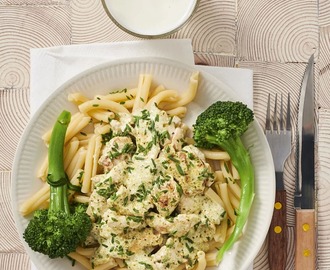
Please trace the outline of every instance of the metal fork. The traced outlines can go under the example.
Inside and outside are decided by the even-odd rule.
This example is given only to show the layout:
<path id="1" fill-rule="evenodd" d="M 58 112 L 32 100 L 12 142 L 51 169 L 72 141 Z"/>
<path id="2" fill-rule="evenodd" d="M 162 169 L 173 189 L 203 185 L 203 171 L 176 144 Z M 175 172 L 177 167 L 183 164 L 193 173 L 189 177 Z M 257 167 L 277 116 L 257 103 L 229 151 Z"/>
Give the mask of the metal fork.
<path id="1" fill-rule="evenodd" d="M 276 186 L 276 192 L 273 216 L 269 232 L 268 256 L 270 268 L 272 270 L 285 270 L 287 254 L 287 234 L 286 211 L 286 193 L 284 185 L 283 176 L 284 164 L 291 152 L 291 128 L 290 95 L 288 93 L 286 111 L 286 115 L 284 115 L 283 97 L 281 94 L 279 113 L 278 112 L 278 97 L 276 93 L 275 98 L 274 113 L 272 118 L 271 115 L 271 97 L 269 93 L 268 98 L 265 134 L 272 153 L 275 168 Z"/>

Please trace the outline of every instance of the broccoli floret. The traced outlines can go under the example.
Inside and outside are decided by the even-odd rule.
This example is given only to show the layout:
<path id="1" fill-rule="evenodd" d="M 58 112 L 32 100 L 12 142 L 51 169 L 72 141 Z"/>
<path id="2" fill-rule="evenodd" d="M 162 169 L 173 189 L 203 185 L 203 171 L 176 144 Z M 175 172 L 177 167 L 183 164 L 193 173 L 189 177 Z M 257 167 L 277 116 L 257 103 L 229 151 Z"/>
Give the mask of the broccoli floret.
<path id="1" fill-rule="evenodd" d="M 240 102 L 226 101 L 218 101 L 214 103 L 198 116 L 194 125 L 193 137 L 195 141 L 196 146 L 207 149 L 214 148 L 220 148 L 228 153 L 233 164 L 239 173 L 241 181 L 241 188 L 242 192 L 239 207 L 236 212 L 237 216 L 235 227 L 233 232 L 218 252 L 217 257 L 217 262 L 221 261 L 225 252 L 230 249 L 240 236 L 249 214 L 254 196 L 254 169 L 248 152 L 241 140 L 241 137 L 248 128 L 254 117 L 253 111 L 244 104 Z"/>
<path id="2" fill-rule="evenodd" d="M 64 170 L 63 157 L 63 152 L 65 136 L 68 125 L 71 119 L 71 115 L 68 111 L 63 111 L 58 118 L 53 129 L 50 141 L 48 153 L 49 164 L 47 181 L 50 186 L 50 198 L 49 209 L 36 210 L 33 216 L 25 230 L 23 236 L 26 241 L 32 250 L 48 255 L 51 258 L 63 257 L 76 250 L 77 246 L 85 241 L 92 227 L 92 223 L 90 218 L 87 214 L 85 205 L 79 205 L 70 208 L 68 198 L 68 179 Z"/>

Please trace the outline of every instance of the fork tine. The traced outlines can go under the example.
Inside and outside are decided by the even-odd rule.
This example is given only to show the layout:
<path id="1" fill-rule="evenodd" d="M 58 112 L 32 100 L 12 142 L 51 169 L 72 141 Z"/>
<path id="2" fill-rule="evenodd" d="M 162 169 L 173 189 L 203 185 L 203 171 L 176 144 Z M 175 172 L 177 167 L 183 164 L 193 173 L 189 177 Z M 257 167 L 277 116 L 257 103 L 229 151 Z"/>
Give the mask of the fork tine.
<path id="1" fill-rule="evenodd" d="M 287 106 L 287 110 L 286 125 L 286 130 L 290 131 L 291 129 L 291 116 L 290 101 L 290 93 L 288 93 Z"/>
<path id="2" fill-rule="evenodd" d="M 278 130 L 278 126 L 277 113 L 277 93 L 275 94 L 275 98 L 274 113 L 273 126 L 273 130 L 276 131 Z"/>
<path id="3" fill-rule="evenodd" d="M 266 119 L 266 130 L 271 130 L 270 117 L 270 94 L 268 94 L 267 110 Z"/>
<path id="4" fill-rule="evenodd" d="M 283 95 L 281 94 L 280 113 L 280 130 L 283 131 L 284 129 L 284 124 L 283 109 Z"/>

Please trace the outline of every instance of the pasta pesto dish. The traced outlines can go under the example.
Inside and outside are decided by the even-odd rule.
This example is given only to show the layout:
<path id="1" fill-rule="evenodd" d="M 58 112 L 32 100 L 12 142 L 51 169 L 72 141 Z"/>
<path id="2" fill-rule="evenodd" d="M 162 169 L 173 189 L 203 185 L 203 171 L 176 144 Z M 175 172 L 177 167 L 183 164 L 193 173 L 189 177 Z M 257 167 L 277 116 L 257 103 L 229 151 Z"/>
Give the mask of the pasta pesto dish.
<path id="1" fill-rule="evenodd" d="M 186 107 L 195 97 L 198 88 L 199 72 L 191 74 L 188 90 L 182 91 L 167 89 L 162 85 L 155 85 L 150 74 L 141 74 L 136 88 L 119 90 L 89 98 L 77 93 L 69 93 L 68 100 L 77 105 L 78 112 L 73 114 L 65 136 L 64 155 L 64 169 L 72 185 L 79 186 L 79 191 L 68 189 L 70 203 L 81 203 L 86 205 L 86 211 L 92 222 L 92 228 L 87 238 L 75 251 L 67 255 L 87 269 L 142 270 L 146 269 L 163 270 L 172 270 L 187 269 L 201 270 L 216 265 L 217 252 L 234 230 L 241 195 L 240 178 L 227 152 L 217 149 L 208 150 L 196 147 L 192 138 L 192 129 L 185 124 L 183 119 L 187 111 Z M 41 189 L 24 202 L 20 209 L 22 215 L 27 216 L 36 210 L 49 207 L 50 187 L 46 180 L 48 172 L 48 160 L 46 156 L 37 176 L 44 182 Z M 43 136 L 44 144 L 49 145 L 51 130 Z"/>

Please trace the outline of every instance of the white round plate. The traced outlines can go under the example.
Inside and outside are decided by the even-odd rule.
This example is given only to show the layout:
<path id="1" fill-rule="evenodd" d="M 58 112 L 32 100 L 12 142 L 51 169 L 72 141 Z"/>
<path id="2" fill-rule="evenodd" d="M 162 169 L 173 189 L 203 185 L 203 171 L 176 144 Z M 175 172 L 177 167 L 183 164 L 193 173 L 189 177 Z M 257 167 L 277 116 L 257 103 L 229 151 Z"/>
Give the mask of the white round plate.
<path id="1" fill-rule="evenodd" d="M 90 69 L 74 77 L 58 89 L 48 98 L 34 115 L 25 130 L 18 147 L 14 162 L 12 180 L 12 202 L 14 217 L 20 236 L 31 259 L 38 269 L 56 270 L 69 269 L 78 270 L 83 269 L 79 264 L 72 268 L 69 259 L 50 259 L 46 256 L 32 251 L 23 240 L 22 235 L 29 219 L 21 216 L 19 212 L 19 206 L 40 188 L 40 180 L 36 178 L 36 172 L 46 154 L 47 150 L 41 138 L 44 133 L 50 129 L 60 112 L 64 109 L 76 112 L 76 106 L 67 101 L 68 94 L 74 92 L 80 92 L 91 98 L 96 94 L 105 94 L 112 90 L 134 87 L 138 84 L 138 78 L 141 73 L 152 73 L 154 82 L 164 84 L 167 88 L 181 90 L 185 90 L 188 86 L 190 75 L 198 68 L 163 59 L 133 59 L 106 63 Z M 243 141 L 250 152 L 255 171 L 255 197 L 251 212 L 242 237 L 226 255 L 218 267 L 208 268 L 214 270 L 244 270 L 252 263 L 263 243 L 268 231 L 273 211 L 273 206 L 275 194 L 275 181 L 272 157 L 266 140 L 262 130 L 255 120 L 243 137 Z M 191 126 L 198 115 L 216 100 L 239 100 L 239 98 L 232 95 L 232 90 L 226 85 L 208 73 L 201 72 L 199 88 L 196 98 L 188 107 L 188 112 L 185 122 Z"/>

